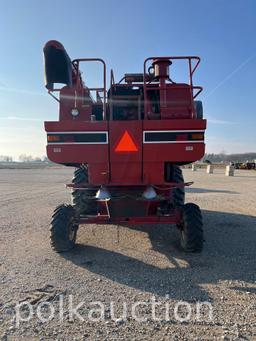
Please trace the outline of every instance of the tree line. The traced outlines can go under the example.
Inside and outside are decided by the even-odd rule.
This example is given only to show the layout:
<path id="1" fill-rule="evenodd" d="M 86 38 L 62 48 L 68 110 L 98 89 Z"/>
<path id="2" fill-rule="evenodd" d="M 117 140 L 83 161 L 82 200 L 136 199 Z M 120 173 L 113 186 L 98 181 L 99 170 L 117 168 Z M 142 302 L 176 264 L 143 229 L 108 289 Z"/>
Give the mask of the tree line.
<path id="1" fill-rule="evenodd" d="M 256 161 L 256 153 L 246 153 L 228 154 L 222 153 L 218 154 L 210 153 L 205 155 L 203 159 L 204 163 L 207 160 L 213 162 L 248 162 L 246 161 L 253 162 L 255 159 Z"/>
<path id="2" fill-rule="evenodd" d="M 47 157 L 45 156 L 41 157 L 34 157 L 30 155 L 25 154 L 21 154 L 18 158 L 19 162 L 29 163 L 30 162 L 47 162 L 49 161 Z M 6 155 L 0 155 L 0 162 L 5 162 L 7 163 L 14 162 L 14 158 L 12 156 Z"/>
<path id="3" fill-rule="evenodd" d="M 208 160 L 208 161 L 215 162 L 243 162 L 252 161 L 256 160 L 256 153 L 251 153 L 229 154 L 221 153 L 217 154 L 211 153 L 206 153 L 202 160 L 204 162 Z M 32 162 L 49 162 L 48 158 L 45 156 L 41 157 L 34 157 L 30 155 L 25 154 L 21 154 L 18 159 L 21 162 L 27 163 Z M 0 162 L 14 162 L 14 158 L 12 156 L 6 155 L 0 155 Z"/>

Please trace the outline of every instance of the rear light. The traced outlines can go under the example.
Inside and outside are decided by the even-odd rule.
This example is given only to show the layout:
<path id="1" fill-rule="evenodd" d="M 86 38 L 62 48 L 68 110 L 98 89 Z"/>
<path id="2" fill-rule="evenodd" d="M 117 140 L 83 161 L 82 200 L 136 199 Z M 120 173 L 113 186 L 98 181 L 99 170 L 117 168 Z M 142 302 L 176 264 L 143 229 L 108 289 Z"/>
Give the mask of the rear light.
<path id="1" fill-rule="evenodd" d="M 71 134 L 61 134 L 61 133 L 57 135 L 48 135 L 47 138 L 48 142 L 51 143 L 71 143 L 76 142 L 75 137 L 75 135 Z M 78 140 L 77 142 L 79 142 Z"/>
<path id="2" fill-rule="evenodd" d="M 56 135 L 48 135 L 47 138 L 48 142 L 55 142 L 60 141 L 60 136 Z"/>
<path id="3" fill-rule="evenodd" d="M 197 134 L 192 134 L 191 136 L 192 140 L 203 140 L 204 138 L 204 134 L 200 133 L 195 133 Z"/>

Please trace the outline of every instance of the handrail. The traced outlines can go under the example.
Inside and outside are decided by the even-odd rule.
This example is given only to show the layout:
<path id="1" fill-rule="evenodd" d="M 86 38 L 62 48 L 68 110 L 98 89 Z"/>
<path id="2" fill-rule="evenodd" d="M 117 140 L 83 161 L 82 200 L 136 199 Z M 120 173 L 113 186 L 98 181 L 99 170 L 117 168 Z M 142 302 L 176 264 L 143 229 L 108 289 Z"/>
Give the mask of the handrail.
<path id="1" fill-rule="evenodd" d="M 78 58 L 80 59 L 75 59 L 71 62 L 74 63 L 76 63 L 78 71 L 79 71 L 79 66 L 80 62 L 91 62 L 89 61 L 95 62 L 93 61 L 99 62 L 103 64 L 103 88 L 91 88 L 91 90 L 96 90 L 97 92 L 97 89 L 103 91 L 104 93 L 103 110 L 103 120 L 107 119 L 106 118 L 106 92 L 107 94 L 106 87 L 106 64 L 104 60 L 100 58 Z"/>
<path id="2" fill-rule="evenodd" d="M 146 69 L 148 61 L 156 59 L 159 60 L 187 60 L 189 65 L 189 76 L 190 86 L 192 90 L 191 98 L 192 100 L 198 96 L 200 92 L 204 89 L 200 86 L 194 86 L 193 83 L 193 75 L 199 64 L 201 60 L 200 57 L 196 56 L 169 56 L 165 57 L 149 57 L 144 60 L 143 86 L 144 98 L 144 115 L 148 114 L 147 113 L 147 102 L 148 104 L 147 97 L 147 84 L 146 77 L 147 71 Z M 193 92 L 194 88 L 198 90 L 194 96 Z M 196 61 L 195 65 L 193 67 L 192 64 L 192 60 Z M 193 108 L 192 111 L 194 110 Z M 194 112 L 193 115 L 194 117 Z"/>

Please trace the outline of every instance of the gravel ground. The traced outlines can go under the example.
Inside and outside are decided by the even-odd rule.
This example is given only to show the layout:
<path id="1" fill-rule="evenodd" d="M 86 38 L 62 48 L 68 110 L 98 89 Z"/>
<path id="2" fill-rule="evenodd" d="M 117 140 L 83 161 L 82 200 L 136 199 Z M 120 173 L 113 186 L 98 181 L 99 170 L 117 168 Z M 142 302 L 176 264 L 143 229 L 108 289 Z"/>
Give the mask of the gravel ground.
<path id="1" fill-rule="evenodd" d="M 48 228 L 52 211 L 58 204 L 69 200 L 69 194 L 62 184 L 70 181 L 72 169 L 58 169 L 26 170 L 0 170 L 1 205 L 0 218 L 1 223 L 0 246 L 0 334 L 1 340 L 178 340 L 256 340 L 256 171 L 237 171 L 235 177 L 225 177 L 222 169 L 210 175 L 201 170 L 195 172 L 184 170 L 185 180 L 195 182 L 187 191 L 186 202 L 196 202 L 202 208 L 205 228 L 205 247 L 202 254 L 187 255 L 179 249 L 179 235 L 177 229 L 166 226 L 140 226 L 133 229 L 121 226 L 80 226 L 78 245 L 71 254 L 56 255 L 50 248 Z M 18 320 L 18 312 L 25 319 L 28 306 L 16 307 L 19 302 L 28 302 L 35 315 L 26 321 Z M 71 312 L 69 307 L 75 307 L 81 302 L 79 312 L 83 320 Z M 127 317 L 122 315 L 124 305 L 128 308 Z M 49 319 L 54 308 L 55 314 Z"/>

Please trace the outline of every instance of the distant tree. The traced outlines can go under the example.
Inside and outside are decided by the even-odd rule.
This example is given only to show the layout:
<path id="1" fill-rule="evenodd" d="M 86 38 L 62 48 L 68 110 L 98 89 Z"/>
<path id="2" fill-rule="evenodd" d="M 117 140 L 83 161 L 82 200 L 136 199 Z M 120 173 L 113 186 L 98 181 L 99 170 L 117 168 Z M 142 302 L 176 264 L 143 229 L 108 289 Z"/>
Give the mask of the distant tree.
<path id="1" fill-rule="evenodd" d="M 32 162 L 33 160 L 33 159 L 31 155 L 21 154 L 19 157 L 19 161 L 24 162 Z"/>
<path id="2" fill-rule="evenodd" d="M 205 154 L 203 160 L 205 163 L 207 159 L 208 160 L 212 162 L 246 162 L 247 160 L 252 161 L 254 161 L 256 158 L 256 153 L 230 154 L 224 154 L 222 153 L 218 154 L 208 153 L 210 154 Z"/>
<path id="3" fill-rule="evenodd" d="M 0 155 L 0 162 L 13 162 L 13 158 L 10 156 L 4 155 Z"/>

